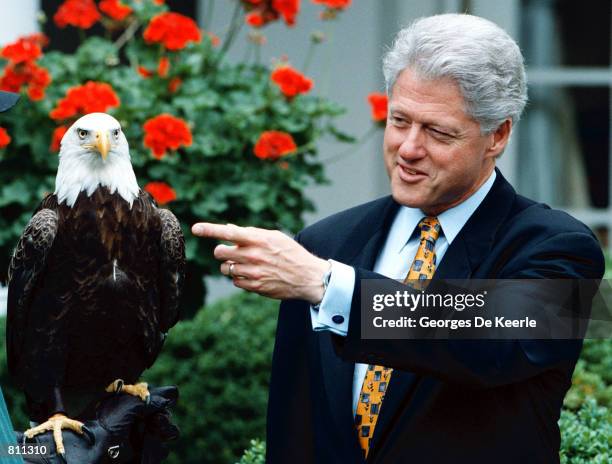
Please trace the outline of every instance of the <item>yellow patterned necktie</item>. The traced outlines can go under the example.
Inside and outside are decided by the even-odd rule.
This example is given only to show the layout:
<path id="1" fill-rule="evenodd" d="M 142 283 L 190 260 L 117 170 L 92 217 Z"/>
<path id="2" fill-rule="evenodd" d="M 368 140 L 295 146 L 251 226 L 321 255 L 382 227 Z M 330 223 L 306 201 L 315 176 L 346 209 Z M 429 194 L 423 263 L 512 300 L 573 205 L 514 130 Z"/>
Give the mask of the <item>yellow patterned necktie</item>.
<path id="1" fill-rule="evenodd" d="M 359 442 L 367 459 L 371 441 L 393 369 L 376 365 L 369 365 L 360 393 L 355 419 Z M 431 279 L 435 271 L 436 263 L 436 256 L 434 250 L 441 228 L 438 219 L 434 217 L 425 217 L 419 222 L 420 236 L 420 241 L 418 250 L 404 282 L 409 285 L 413 280 L 424 281 Z"/>

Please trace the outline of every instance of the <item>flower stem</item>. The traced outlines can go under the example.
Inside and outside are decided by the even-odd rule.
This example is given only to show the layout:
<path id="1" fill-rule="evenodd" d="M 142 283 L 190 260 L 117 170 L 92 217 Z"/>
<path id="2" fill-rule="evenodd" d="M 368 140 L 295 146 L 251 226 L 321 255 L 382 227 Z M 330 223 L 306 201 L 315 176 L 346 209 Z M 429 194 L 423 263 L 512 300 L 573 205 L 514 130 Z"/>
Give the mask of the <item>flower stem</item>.
<path id="1" fill-rule="evenodd" d="M 327 30 L 325 34 L 327 41 L 328 47 L 326 60 L 325 67 L 325 74 L 323 79 L 322 92 L 323 97 L 328 94 L 330 88 L 332 76 L 332 70 L 333 48 L 331 45 L 333 41 L 333 31 L 334 25 L 332 21 L 328 21 L 328 25 Z"/>
<path id="2" fill-rule="evenodd" d="M 355 152 L 367 141 L 376 133 L 378 129 L 378 125 L 372 125 L 351 147 L 329 158 L 322 160 L 324 164 L 332 164 L 337 162 L 341 160 L 347 156 Z"/>
<path id="3" fill-rule="evenodd" d="M 316 148 L 316 141 L 312 141 L 300 146 L 296 151 L 292 153 L 292 155 L 296 155 L 304 153 L 308 151 Z"/>
<path id="4" fill-rule="evenodd" d="M 313 58 L 316 45 L 314 41 L 311 41 L 308 49 L 306 57 L 304 63 L 302 67 L 302 73 L 306 73 L 311 63 L 312 59 Z"/>
<path id="5" fill-rule="evenodd" d="M 204 3 L 205 4 L 202 10 L 204 14 L 203 13 L 202 20 L 202 25 L 204 30 L 208 30 L 212 22 L 213 15 L 214 11 L 214 5 L 216 0 L 205 0 Z"/>
<path id="6" fill-rule="evenodd" d="M 139 20 L 133 20 L 127 27 L 124 31 L 117 39 L 113 44 L 116 49 L 119 50 L 131 39 L 132 39 L 138 29 L 140 25 Z"/>
<path id="7" fill-rule="evenodd" d="M 231 46 L 236 36 L 240 30 L 242 26 L 243 22 L 240 17 L 242 6 L 240 1 L 236 0 L 236 5 L 233 12 L 231 21 L 227 31 L 224 38 L 224 42 L 219 54 L 219 60 L 222 60 L 225 55 Z"/>

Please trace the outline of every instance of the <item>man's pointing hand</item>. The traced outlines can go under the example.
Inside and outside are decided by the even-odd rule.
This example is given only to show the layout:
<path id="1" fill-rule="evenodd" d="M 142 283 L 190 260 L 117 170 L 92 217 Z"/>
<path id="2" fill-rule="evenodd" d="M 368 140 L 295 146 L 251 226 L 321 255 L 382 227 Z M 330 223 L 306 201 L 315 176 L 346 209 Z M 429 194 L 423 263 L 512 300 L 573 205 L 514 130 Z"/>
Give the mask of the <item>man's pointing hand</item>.
<path id="1" fill-rule="evenodd" d="M 220 269 L 222 274 L 229 276 L 237 287 L 269 297 L 279 299 L 301 299 L 317 305 L 323 297 L 324 289 L 322 281 L 324 274 L 328 271 L 330 263 L 311 254 L 294 240 L 279 231 L 248 227 L 241 227 L 231 224 L 196 223 L 192 228 L 192 233 L 197 236 L 216 239 L 232 243 L 233 245 L 218 244 L 214 251 L 214 257 L 222 262 Z"/>

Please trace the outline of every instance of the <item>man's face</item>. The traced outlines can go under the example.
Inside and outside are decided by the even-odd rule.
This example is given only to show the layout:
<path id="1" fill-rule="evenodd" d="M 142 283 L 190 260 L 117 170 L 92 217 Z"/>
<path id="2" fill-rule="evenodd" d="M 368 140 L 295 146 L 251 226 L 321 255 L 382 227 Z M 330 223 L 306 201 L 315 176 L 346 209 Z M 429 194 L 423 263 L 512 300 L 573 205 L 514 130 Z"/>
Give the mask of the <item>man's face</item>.
<path id="1" fill-rule="evenodd" d="M 395 200 L 402 205 L 419 208 L 429 215 L 436 215 L 466 199 L 482 185 L 494 168 L 496 155 L 501 151 L 497 144 L 491 149 L 497 139 L 494 134 L 484 136 L 480 134 L 480 125 L 464 112 L 464 100 L 456 83 L 450 79 L 432 80 L 422 80 L 409 68 L 400 73 L 393 87 L 389 102 L 389 113 L 383 141 L 385 165 L 390 178 L 392 194 Z"/>

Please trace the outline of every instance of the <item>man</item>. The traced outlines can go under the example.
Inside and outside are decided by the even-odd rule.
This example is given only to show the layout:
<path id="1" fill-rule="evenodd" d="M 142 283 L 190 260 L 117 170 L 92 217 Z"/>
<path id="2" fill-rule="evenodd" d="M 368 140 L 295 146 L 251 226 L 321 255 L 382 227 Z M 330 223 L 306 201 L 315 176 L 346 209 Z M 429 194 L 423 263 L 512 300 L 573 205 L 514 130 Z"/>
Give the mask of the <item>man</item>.
<path id="1" fill-rule="evenodd" d="M 221 245 L 214 249 L 223 273 L 232 277 L 235 286 L 282 300 L 275 345 L 268 412 L 267 461 L 271 463 L 513 463 L 558 463 L 560 440 L 557 420 L 581 346 L 580 340 L 362 340 L 360 330 L 361 282 L 365 279 L 539 279 L 543 278 L 598 279 L 603 275 L 603 257 L 596 238 L 588 228 L 566 214 L 517 195 L 495 166 L 526 103 L 526 81 L 523 59 L 517 44 L 494 23 L 469 15 L 442 15 L 419 19 L 398 34 L 391 50 L 386 54 L 383 67 L 389 95 L 389 110 L 383 145 L 384 160 L 393 194 L 322 220 L 299 233 L 294 241 L 276 231 L 196 223 L 194 234 L 233 242 L 235 246 Z"/>

